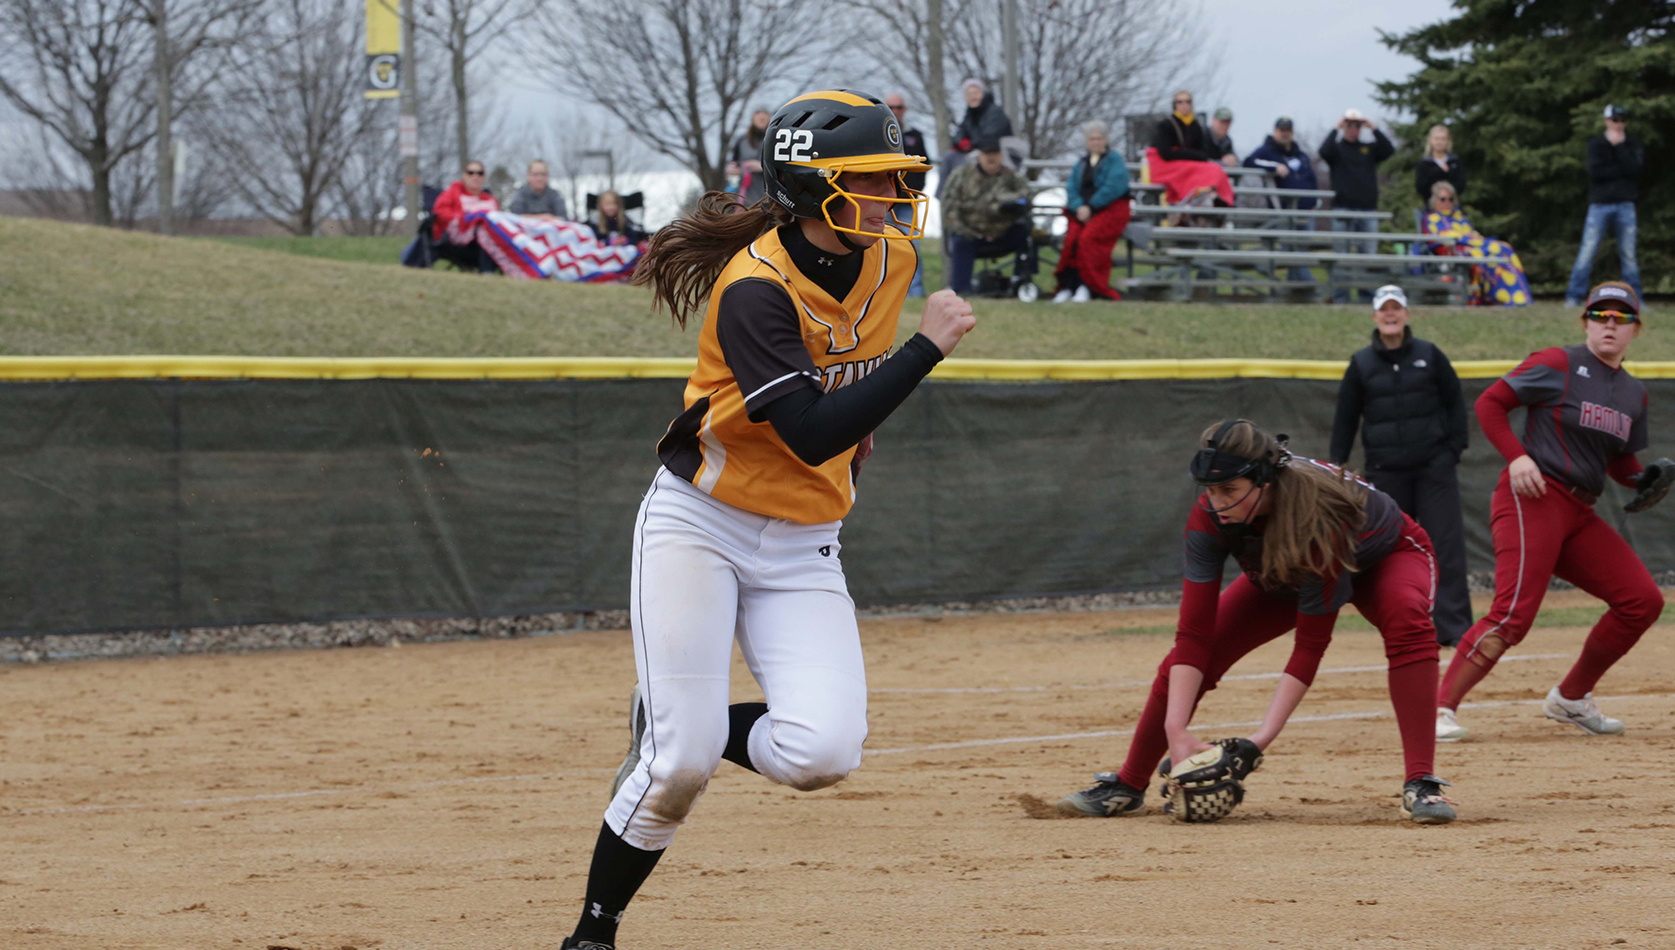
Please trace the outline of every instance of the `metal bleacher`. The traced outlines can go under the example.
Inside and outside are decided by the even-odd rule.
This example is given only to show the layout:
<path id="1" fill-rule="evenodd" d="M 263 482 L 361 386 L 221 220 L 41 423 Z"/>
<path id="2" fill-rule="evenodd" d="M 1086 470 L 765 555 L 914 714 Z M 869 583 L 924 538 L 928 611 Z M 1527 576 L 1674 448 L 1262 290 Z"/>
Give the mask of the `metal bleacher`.
<path id="1" fill-rule="evenodd" d="M 1393 217 L 1387 212 L 1294 207 L 1296 199 L 1313 198 L 1329 205 L 1332 191 L 1280 188 L 1265 169 L 1236 167 L 1226 169 L 1233 184 L 1235 207 L 1168 205 L 1163 202 L 1164 187 L 1139 181 L 1140 162 L 1131 162 L 1132 220 L 1122 239 L 1127 248 L 1117 264 L 1126 266 L 1126 275 L 1111 284 L 1131 297 L 1174 300 L 1327 302 L 1337 293 L 1371 289 L 1386 283 L 1400 283 L 1415 301 L 1464 305 L 1474 266 L 1504 263 L 1504 258 L 1468 258 L 1417 252 L 1416 246 L 1452 247 L 1454 238 L 1416 233 L 1331 231 L 1334 222 L 1372 220 L 1381 224 Z M 1062 205 L 1041 201 L 1040 192 L 1063 187 L 1073 162 L 1061 160 L 1029 160 L 1025 167 L 1041 170 L 1034 213 L 1043 220 L 1063 213 Z"/>

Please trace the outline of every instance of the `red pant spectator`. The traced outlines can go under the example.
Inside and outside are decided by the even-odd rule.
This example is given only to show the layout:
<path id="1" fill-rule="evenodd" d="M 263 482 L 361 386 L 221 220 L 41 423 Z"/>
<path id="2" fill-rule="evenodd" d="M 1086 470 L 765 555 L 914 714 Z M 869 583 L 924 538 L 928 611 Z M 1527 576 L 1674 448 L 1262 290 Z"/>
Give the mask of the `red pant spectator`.
<path id="1" fill-rule="evenodd" d="M 1087 287 L 1091 295 L 1111 300 L 1121 300 L 1123 295 L 1109 286 L 1109 277 L 1112 266 L 1112 250 L 1131 220 L 1131 203 L 1127 200 L 1118 200 L 1093 213 L 1085 223 L 1067 211 L 1068 225 L 1055 274 L 1058 280 L 1058 291 L 1075 290 L 1078 285 Z"/>

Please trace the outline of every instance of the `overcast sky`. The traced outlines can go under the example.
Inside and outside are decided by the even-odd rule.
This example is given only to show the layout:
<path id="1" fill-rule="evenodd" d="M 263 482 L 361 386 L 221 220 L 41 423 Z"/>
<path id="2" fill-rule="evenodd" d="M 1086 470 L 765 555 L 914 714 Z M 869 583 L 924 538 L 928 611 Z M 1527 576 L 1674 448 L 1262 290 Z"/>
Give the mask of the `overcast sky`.
<path id="1" fill-rule="evenodd" d="M 1405 78 L 1418 64 L 1388 49 L 1379 41 L 1377 29 L 1397 33 L 1451 17 L 1453 11 L 1448 0 L 1369 0 L 1357 3 L 1340 0 L 1286 0 L 1256 4 L 1245 0 L 1202 0 L 1208 20 L 1214 25 L 1223 54 L 1221 101 L 1198 101 L 1198 108 L 1206 112 L 1225 104 L 1236 115 L 1231 135 L 1242 154 L 1258 146 L 1279 114 L 1291 115 L 1301 133 L 1328 130 L 1347 107 L 1355 107 L 1384 124 L 1385 112 L 1373 99 L 1372 81 Z M 1311 150 L 1320 143 L 1309 141 Z"/>

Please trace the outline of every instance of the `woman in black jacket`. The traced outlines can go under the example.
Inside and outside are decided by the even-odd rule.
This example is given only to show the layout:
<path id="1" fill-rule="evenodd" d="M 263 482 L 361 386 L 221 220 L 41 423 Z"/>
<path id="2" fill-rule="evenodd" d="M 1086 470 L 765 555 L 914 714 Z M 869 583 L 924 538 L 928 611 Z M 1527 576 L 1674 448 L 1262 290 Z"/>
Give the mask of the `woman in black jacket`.
<path id="1" fill-rule="evenodd" d="M 1366 458 L 1362 476 L 1389 496 L 1430 534 L 1437 559 L 1437 588 L 1433 617 L 1439 643 L 1453 645 L 1473 623 L 1467 583 L 1462 517 L 1456 467 L 1468 441 L 1465 406 L 1459 379 L 1447 357 L 1434 343 L 1412 336 L 1405 293 L 1395 285 L 1383 285 L 1374 294 L 1375 329 L 1371 345 L 1354 354 L 1340 385 L 1329 453 L 1333 463 L 1346 466 L 1360 427 Z"/>
<path id="2" fill-rule="evenodd" d="M 989 139 L 1000 139 L 1014 135 L 1011 121 L 980 79 L 969 78 L 962 85 L 962 92 L 968 107 L 963 117 L 957 126 L 954 137 L 954 150 L 960 152 L 970 152 L 977 143 Z"/>
<path id="3" fill-rule="evenodd" d="M 1426 151 L 1416 167 L 1416 189 L 1422 201 L 1428 204 L 1432 196 L 1432 188 L 1437 181 L 1446 180 L 1452 184 L 1457 195 L 1462 195 L 1466 187 L 1466 174 L 1459 158 L 1451 152 L 1451 134 L 1446 126 L 1438 124 L 1433 126 L 1428 133 Z"/>

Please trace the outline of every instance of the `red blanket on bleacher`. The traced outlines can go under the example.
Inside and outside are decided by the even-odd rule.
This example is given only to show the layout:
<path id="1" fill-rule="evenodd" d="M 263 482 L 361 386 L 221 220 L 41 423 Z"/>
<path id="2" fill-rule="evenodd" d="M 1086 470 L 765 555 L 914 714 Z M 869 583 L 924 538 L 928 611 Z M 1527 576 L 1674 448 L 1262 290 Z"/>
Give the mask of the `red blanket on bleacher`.
<path id="1" fill-rule="evenodd" d="M 1187 204 L 1211 191 L 1229 206 L 1234 204 L 1233 188 L 1224 167 L 1220 162 L 1198 161 L 1167 161 L 1162 159 L 1156 148 L 1147 148 L 1146 155 L 1150 182 L 1164 186 L 1166 204 Z"/>

